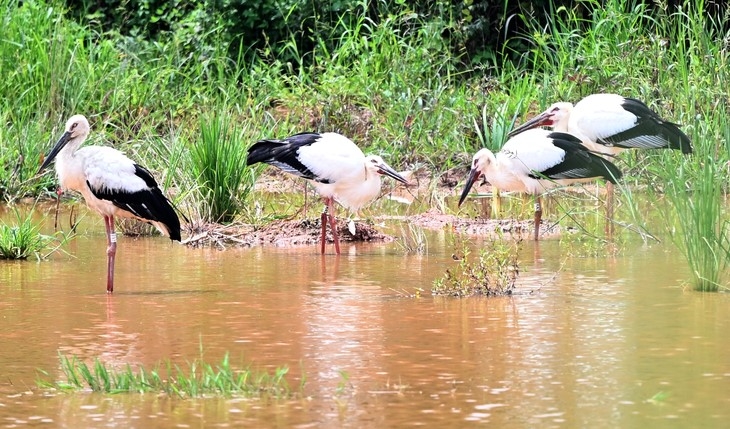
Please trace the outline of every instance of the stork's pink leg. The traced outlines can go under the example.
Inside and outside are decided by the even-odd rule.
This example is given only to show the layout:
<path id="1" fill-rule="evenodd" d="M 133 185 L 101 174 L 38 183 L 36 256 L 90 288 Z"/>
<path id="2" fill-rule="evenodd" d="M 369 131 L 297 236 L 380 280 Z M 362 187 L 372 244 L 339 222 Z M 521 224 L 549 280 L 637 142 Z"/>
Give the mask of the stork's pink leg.
<path id="1" fill-rule="evenodd" d="M 534 219 L 534 230 L 535 228 L 534 237 L 534 241 L 538 241 L 539 237 L 540 223 L 541 225 L 542 210 L 540 196 L 536 196 Z"/>
<path id="2" fill-rule="evenodd" d="M 107 251 L 108 260 L 107 279 L 107 293 L 113 293 L 114 263 L 116 251 L 117 239 L 114 229 L 114 220 L 113 216 L 104 216 L 106 229 L 108 246 Z"/>
<path id="3" fill-rule="evenodd" d="M 340 247 L 338 235 L 337 231 L 336 220 L 333 214 L 334 213 L 333 200 L 331 197 L 328 204 L 329 206 L 329 210 L 330 226 L 332 231 L 334 244 L 335 246 L 336 254 L 340 255 Z"/>

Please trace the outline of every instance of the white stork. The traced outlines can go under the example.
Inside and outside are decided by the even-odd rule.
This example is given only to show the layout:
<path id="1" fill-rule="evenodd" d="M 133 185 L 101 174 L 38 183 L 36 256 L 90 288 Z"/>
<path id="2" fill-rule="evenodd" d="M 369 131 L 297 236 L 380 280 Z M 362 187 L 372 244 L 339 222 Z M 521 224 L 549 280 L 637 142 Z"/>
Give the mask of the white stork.
<path id="1" fill-rule="evenodd" d="M 593 94 L 582 99 L 574 107 L 571 103 L 563 102 L 555 103 L 542 113 L 513 130 L 509 135 L 511 137 L 525 130 L 540 126 L 549 126 L 555 131 L 570 133 L 579 138 L 585 146 L 596 152 L 614 155 L 626 149 L 648 149 L 667 148 L 681 150 L 685 155 L 692 152 L 690 140 L 674 123 L 664 120 L 641 101 L 633 98 L 626 98 L 616 94 Z"/>
<path id="2" fill-rule="evenodd" d="M 609 161 L 591 152 L 581 145 L 581 141 L 569 134 L 538 129 L 533 129 L 520 134 L 508 140 L 496 155 L 487 149 L 481 149 L 474 155 L 470 173 L 459 201 L 459 206 L 464 201 L 475 181 L 482 175 L 494 187 L 500 190 L 530 193 L 536 197 L 534 221 L 535 225 L 534 239 L 538 240 L 542 211 L 539 195 L 544 191 L 559 186 L 588 181 L 601 177 L 613 183 L 623 175 L 618 168 Z"/>
<path id="3" fill-rule="evenodd" d="M 555 103 L 542 113 L 513 130 L 509 135 L 511 137 L 525 130 L 540 126 L 550 126 L 554 131 L 567 132 L 579 138 L 586 147 L 594 151 L 611 156 L 615 155 L 626 149 L 652 149 L 667 148 L 681 150 L 685 155 L 693 152 L 689 138 L 678 128 L 677 124 L 664 120 L 641 101 L 633 98 L 628 98 L 615 94 L 593 94 L 582 99 L 575 106 L 567 102 Z M 613 236 L 613 224 L 609 221 L 613 216 L 613 185 L 609 182 L 607 186 L 607 218 L 606 231 L 609 236 Z"/>
<path id="4" fill-rule="evenodd" d="M 321 254 L 325 253 L 325 240 L 327 221 L 329 220 L 337 255 L 340 251 L 333 205 L 334 200 L 355 213 L 378 196 L 381 190 L 380 175 L 386 175 L 404 184 L 408 183 L 404 178 L 385 163 L 381 157 L 374 155 L 365 156 L 358 146 L 349 139 L 337 133 L 330 132 L 322 133 L 305 132 L 290 136 L 282 140 L 270 139 L 261 140 L 251 146 L 248 151 L 247 166 L 261 162 L 272 165 L 286 172 L 309 180 L 327 204 L 321 216 L 322 229 Z"/>
<path id="5" fill-rule="evenodd" d="M 82 115 L 74 115 L 67 121 L 65 131 L 43 162 L 38 172 L 42 171 L 57 157 L 55 167 L 62 190 L 73 190 L 81 193 L 88 207 L 96 211 L 104 217 L 108 246 L 107 293 L 113 293 L 114 263 L 117 239 L 114 229 L 114 216 L 134 218 L 151 224 L 172 240 L 180 241 L 180 221 L 175 211 L 148 170 L 132 161 L 119 151 L 110 147 L 92 146 L 79 149 L 91 130 L 87 119 Z"/>

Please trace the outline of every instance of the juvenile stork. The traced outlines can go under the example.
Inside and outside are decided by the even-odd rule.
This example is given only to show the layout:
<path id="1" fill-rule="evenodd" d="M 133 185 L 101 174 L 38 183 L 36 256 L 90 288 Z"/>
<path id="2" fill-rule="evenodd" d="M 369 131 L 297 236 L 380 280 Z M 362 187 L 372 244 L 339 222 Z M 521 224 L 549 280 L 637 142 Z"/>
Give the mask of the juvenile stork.
<path id="1" fill-rule="evenodd" d="M 107 293 L 113 293 L 114 267 L 117 238 L 114 229 L 114 216 L 134 218 L 151 224 L 172 240 L 180 241 L 180 221 L 175 211 L 148 170 L 132 161 L 119 151 L 110 147 L 92 146 L 79 149 L 91 130 L 87 119 L 82 115 L 74 115 L 66 123 L 65 132 L 48 154 L 37 173 L 40 173 L 56 158 L 55 168 L 62 190 L 75 190 L 83 195 L 86 205 L 104 217 L 108 245 L 107 252 Z"/>
<path id="2" fill-rule="evenodd" d="M 322 227 L 321 254 L 325 253 L 325 243 L 326 229 L 328 221 L 332 232 L 336 253 L 340 255 L 340 249 L 333 204 L 335 200 L 351 211 L 356 212 L 378 196 L 381 190 L 380 175 L 386 175 L 404 184 L 409 182 L 383 161 L 381 157 L 374 155 L 365 156 L 358 146 L 349 139 L 337 133 L 332 132 L 322 133 L 305 132 L 290 136 L 281 140 L 273 139 L 260 140 L 248 149 L 247 166 L 261 162 L 277 167 L 283 171 L 309 180 L 326 203 L 321 218 Z"/>
<path id="3" fill-rule="evenodd" d="M 559 186 L 588 181 L 601 177 L 614 184 L 622 175 L 618 168 L 609 161 L 591 152 L 582 145 L 580 140 L 569 134 L 538 129 L 533 129 L 520 134 L 508 140 L 496 155 L 487 149 L 481 149 L 474 155 L 470 172 L 459 201 L 459 206 L 463 203 L 475 181 L 483 175 L 492 186 L 502 191 L 524 192 L 534 195 L 536 200 L 534 219 L 535 228 L 534 239 L 538 240 L 542 213 L 540 194 L 549 189 Z"/>

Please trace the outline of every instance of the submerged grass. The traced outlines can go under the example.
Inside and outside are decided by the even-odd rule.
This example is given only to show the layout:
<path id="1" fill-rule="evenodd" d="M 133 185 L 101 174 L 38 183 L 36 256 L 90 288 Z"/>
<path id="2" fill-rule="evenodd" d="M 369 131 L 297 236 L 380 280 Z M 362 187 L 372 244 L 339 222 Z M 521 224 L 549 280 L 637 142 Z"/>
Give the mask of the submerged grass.
<path id="1" fill-rule="evenodd" d="M 62 371 L 66 377 L 66 381 L 51 381 L 47 372 L 41 370 L 42 376 L 46 378 L 38 381 L 38 385 L 43 388 L 65 391 L 86 390 L 108 394 L 131 393 L 160 393 L 183 398 L 190 398 L 210 395 L 256 397 L 266 395 L 272 397 L 282 398 L 290 395 L 290 390 L 285 378 L 289 368 L 277 368 L 273 374 L 266 372 L 255 372 L 250 369 L 232 369 L 228 353 L 219 364 L 213 365 L 200 359 L 190 362 L 186 368 L 182 368 L 169 362 L 151 369 L 140 367 L 136 371 L 129 365 L 122 369 L 113 368 L 96 359 L 91 366 L 75 357 L 59 356 Z"/>

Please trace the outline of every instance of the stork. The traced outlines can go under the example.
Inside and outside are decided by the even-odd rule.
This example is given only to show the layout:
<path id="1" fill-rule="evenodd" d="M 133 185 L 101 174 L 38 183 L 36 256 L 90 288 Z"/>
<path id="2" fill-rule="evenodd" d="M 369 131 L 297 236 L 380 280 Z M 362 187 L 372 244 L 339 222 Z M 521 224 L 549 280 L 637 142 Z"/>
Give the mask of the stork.
<path id="1" fill-rule="evenodd" d="M 582 99 L 575 106 L 567 102 L 555 103 L 542 113 L 513 130 L 509 135 L 511 137 L 525 130 L 540 126 L 550 126 L 554 131 L 567 132 L 579 138 L 586 147 L 596 152 L 613 156 L 627 149 L 652 149 L 667 148 L 681 150 L 685 155 L 693 152 L 689 138 L 679 128 L 677 124 L 664 120 L 641 101 L 633 98 L 628 98 L 615 94 L 593 94 Z M 607 218 L 611 220 L 613 209 L 613 185 L 609 182 L 607 186 Z M 607 224 L 607 232 L 610 237 L 613 231 L 612 222 Z"/>
<path id="2" fill-rule="evenodd" d="M 180 241 L 180 221 L 170 202 L 163 194 L 154 178 L 148 170 L 132 161 L 121 152 L 110 147 L 92 146 L 79 149 L 88 136 L 90 129 L 87 119 L 82 115 L 74 115 L 67 121 L 64 133 L 50 151 L 38 171 L 39 174 L 56 158 L 55 168 L 62 190 L 75 190 L 82 194 L 88 207 L 96 211 L 104 218 L 107 238 L 107 293 L 113 293 L 114 265 L 117 241 L 114 225 L 114 216 L 134 218 L 151 224 L 172 240 Z"/>
<path id="3" fill-rule="evenodd" d="M 334 132 L 319 133 L 302 132 L 280 140 L 274 139 L 259 140 L 248 149 L 247 166 L 261 162 L 274 166 L 285 172 L 307 179 L 313 185 L 325 202 L 325 208 L 321 215 L 322 230 L 321 253 L 324 254 L 326 229 L 328 221 L 332 232 L 336 253 L 340 255 L 340 249 L 333 204 L 334 200 L 355 213 L 378 196 L 381 190 L 381 175 L 388 176 L 404 184 L 409 184 L 406 180 L 376 155 L 365 156 L 358 146 L 346 137 Z"/>
<path id="4" fill-rule="evenodd" d="M 534 195 L 536 200 L 534 218 L 535 227 L 534 240 L 538 240 L 542 213 L 540 194 L 549 189 L 565 185 L 593 180 L 602 177 L 610 182 L 615 183 L 622 175 L 619 169 L 609 161 L 585 148 L 577 138 L 567 133 L 553 132 L 541 129 L 529 130 L 509 139 L 496 155 L 488 149 L 481 149 L 473 157 L 470 173 L 459 201 L 459 206 L 463 203 L 475 181 L 483 175 L 492 186 L 502 191 L 524 192 Z"/>
<path id="5" fill-rule="evenodd" d="M 633 98 L 626 98 L 616 94 L 593 94 L 582 99 L 574 107 L 571 103 L 563 102 L 555 103 L 542 113 L 514 129 L 509 135 L 511 137 L 525 130 L 540 126 L 549 126 L 555 131 L 570 133 L 577 137 L 591 150 L 610 155 L 615 155 L 626 149 L 650 149 L 667 148 L 679 150 L 686 154 L 691 153 L 692 149 L 689 138 L 679 129 L 677 124 L 664 120 L 641 101 Z"/>

